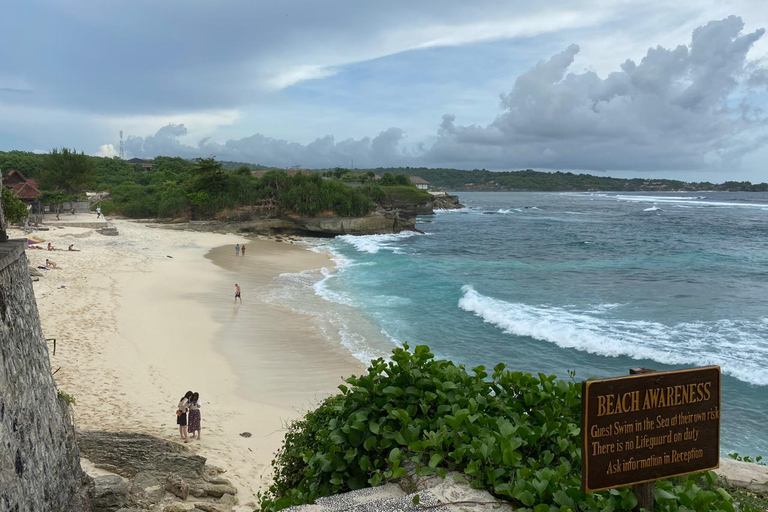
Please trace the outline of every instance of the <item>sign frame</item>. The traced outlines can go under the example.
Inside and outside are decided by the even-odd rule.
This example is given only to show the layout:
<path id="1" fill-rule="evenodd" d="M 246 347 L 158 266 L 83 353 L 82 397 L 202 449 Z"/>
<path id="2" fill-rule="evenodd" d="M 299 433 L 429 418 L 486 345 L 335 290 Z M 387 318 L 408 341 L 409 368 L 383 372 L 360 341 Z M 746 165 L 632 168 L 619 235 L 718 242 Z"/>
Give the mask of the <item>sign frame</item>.
<path id="1" fill-rule="evenodd" d="M 719 468 L 720 439 L 722 408 L 722 372 L 720 366 L 712 365 L 700 367 L 667 371 L 635 374 L 625 376 L 602 379 L 586 380 L 582 382 L 582 416 L 581 420 L 582 438 L 582 491 L 592 493 L 617 488 L 627 487 L 650 483 L 663 479 L 682 476 L 709 471 Z M 588 443 L 589 387 L 594 384 L 628 380 L 629 379 L 656 379 L 683 374 L 716 370 L 718 379 L 717 396 L 718 414 L 717 421 L 716 450 L 718 454 L 717 461 L 714 466 L 671 474 L 666 474 L 657 477 L 601 487 L 588 487 L 589 466 Z"/>

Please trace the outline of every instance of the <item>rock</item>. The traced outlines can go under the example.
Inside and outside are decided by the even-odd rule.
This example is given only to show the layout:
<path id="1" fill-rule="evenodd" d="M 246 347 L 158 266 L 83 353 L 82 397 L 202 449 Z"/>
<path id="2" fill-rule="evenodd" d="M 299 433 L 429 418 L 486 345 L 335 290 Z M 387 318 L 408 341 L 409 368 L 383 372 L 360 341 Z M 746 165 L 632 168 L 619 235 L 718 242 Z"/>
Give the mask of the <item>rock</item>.
<path id="1" fill-rule="evenodd" d="M 728 458 L 720 458 L 720 467 L 714 471 L 731 486 L 744 488 L 761 493 L 768 493 L 768 466 L 763 466 L 751 463 L 743 462 Z"/>
<path id="2" fill-rule="evenodd" d="M 163 512 L 187 512 L 191 511 L 195 509 L 195 504 L 187 503 L 183 503 L 177 502 L 166 506 L 163 510 Z"/>
<path id="3" fill-rule="evenodd" d="M 239 505 L 239 499 L 235 496 L 231 494 L 225 494 L 219 499 L 220 503 L 228 506 L 233 507 Z"/>
<path id="4" fill-rule="evenodd" d="M 163 480 L 159 475 L 147 472 L 139 473 L 131 479 L 130 496 L 133 503 L 140 506 L 148 507 L 161 501 L 165 494 L 165 489 Z"/>
<path id="5" fill-rule="evenodd" d="M 237 493 L 237 491 L 233 486 L 226 484 L 215 484 L 207 482 L 203 482 L 200 486 L 206 493 L 209 496 L 220 498 L 225 494 L 231 494 L 233 495 Z"/>
<path id="6" fill-rule="evenodd" d="M 190 487 L 190 495 L 191 495 L 197 498 L 204 498 L 208 496 L 206 490 L 203 488 L 194 485 Z"/>
<path id="7" fill-rule="evenodd" d="M 147 512 L 147 510 L 146 509 L 132 508 L 122 508 L 116 511 L 117 512 Z"/>
<path id="8" fill-rule="evenodd" d="M 245 438 L 249 438 L 253 435 L 249 432 L 243 432 L 239 434 L 239 435 Z"/>
<path id="9" fill-rule="evenodd" d="M 190 485 L 186 482 L 178 475 L 173 473 L 166 476 L 165 490 L 183 500 L 188 498 L 190 490 Z"/>
<path id="10" fill-rule="evenodd" d="M 93 512 L 114 512 L 126 505 L 128 499 L 129 485 L 123 478 L 117 475 L 106 475 L 94 478 L 95 488 L 94 497 L 92 502 Z"/>
<path id="11" fill-rule="evenodd" d="M 200 510 L 204 512 L 224 512 L 225 509 L 222 508 L 216 505 L 209 503 L 196 503 L 195 506 Z"/>
<path id="12" fill-rule="evenodd" d="M 97 466 L 118 474 L 127 478 L 131 478 L 142 472 L 164 475 L 175 473 L 187 480 L 202 480 L 205 473 L 205 457 L 191 454 L 187 448 L 182 445 L 143 434 L 121 433 L 98 431 L 78 431 L 78 442 L 82 455 Z"/>

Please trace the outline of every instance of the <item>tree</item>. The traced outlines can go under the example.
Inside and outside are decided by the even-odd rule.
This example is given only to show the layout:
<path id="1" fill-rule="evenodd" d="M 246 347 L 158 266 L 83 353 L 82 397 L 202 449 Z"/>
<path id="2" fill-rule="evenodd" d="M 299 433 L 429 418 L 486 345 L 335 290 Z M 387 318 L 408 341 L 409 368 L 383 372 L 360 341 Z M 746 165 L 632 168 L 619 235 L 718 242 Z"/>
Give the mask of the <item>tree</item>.
<path id="1" fill-rule="evenodd" d="M 58 189 L 65 190 L 69 195 L 81 192 L 93 185 L 97 177 L 96 167 L 92 158 L 87 156 L 82 152 L 78 153 L 67 148 L 54 149 L 45 157 L 41 171 L 41 187 L 48 189 Z"/>
<path id="2" fill-rule="evenodd" d="M 397 182 L 395 176 L 391 173 L 384 173 L 381 180 L 380 179 L 380 184 L 383 186 L 392 186 L 397 185 Z"/>
<path id="3" fill-rule="evenodd" d="M 222 162 L 217 162 L 213 157 L 210 158 L 197 158 L 191 172 L 195 177 L 195 179 L 193 187 L 195 191 L 204 191 L 211 195 L 221 192 L 226 188 L 226 177 Z"/>
<path id="4" fill-rule="evenodd" d="M 60 211 L 62 203 L 66 202 L 68 199 L 67 193 L 61 190 L 54 191 L 46 190 L 42 191 L 41 201 L 45 204 L 50 205 L 54 207 L 57 220 L 59 219 Z"/>
<path id="5" fill-rule="evenodd" d="M 29 213 L 26 204 L 11 190 L 3 186 L 2 189 L 2 209 L 5 220 L 10 224 L 21 223 L 28 217 Z"/>
<path id="6" fill-rule="evenodd" d="M 406 186 L 410 186 L 411 184 L 410 180 L 409 179 L 406 175 L 402 174 L 399 174 L 395 176 L 395 183 L 398 185 Z"/>

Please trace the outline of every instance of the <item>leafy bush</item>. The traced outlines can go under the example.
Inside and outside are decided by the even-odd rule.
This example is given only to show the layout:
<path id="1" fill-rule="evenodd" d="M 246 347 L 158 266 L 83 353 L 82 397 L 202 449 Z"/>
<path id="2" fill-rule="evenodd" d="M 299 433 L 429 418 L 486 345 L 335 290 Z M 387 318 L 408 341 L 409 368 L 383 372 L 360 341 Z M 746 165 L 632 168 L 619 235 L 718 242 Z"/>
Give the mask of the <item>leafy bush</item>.
<path id="1" fill-rule="evenodd" d="M 328 398 L 315 410 L 290 426 L 283 446 L 273 461 L 274 482 L 260 500 L 261 510 L 275 511 L 289 506 L 313 502 L 316 498 L 402 478 L 412 466 L 418 474 L 445 476 L 448 469 L 465 474 L 474 488 L 483 488 L 520 510 L 544 512 L 632 510 L 637 500 L 628 488 L 593 494 L 581 492 L 580 418 L 581 414 L 581 386 L 549 376 L 506 371 L 503 363 L 496 366 L 490 376 L 481 365 L 469 371 L 448 361 L 436 360 L 427 346 L 417 346 L 412 353 L 407 345 L 394 351 L 391 360 L 375 359 L 363 376 L 346 379 L 349 386 L 341 385 L 341 394 Z M 724 490 L 714 488 L 714 474 L 665 481 L 657 484 L 658 511 L 734 511 L 730 497 Z"/>
<path id="2" fill-rule="evenodd" d="M 0 186 L 2 196 L 1 198 L 2 208 L 5 220 L 10 224 L 21 223 L 28 217 L 28 212 L 26 204 L 20 199 L 14 191 L 4 186 Z"/>

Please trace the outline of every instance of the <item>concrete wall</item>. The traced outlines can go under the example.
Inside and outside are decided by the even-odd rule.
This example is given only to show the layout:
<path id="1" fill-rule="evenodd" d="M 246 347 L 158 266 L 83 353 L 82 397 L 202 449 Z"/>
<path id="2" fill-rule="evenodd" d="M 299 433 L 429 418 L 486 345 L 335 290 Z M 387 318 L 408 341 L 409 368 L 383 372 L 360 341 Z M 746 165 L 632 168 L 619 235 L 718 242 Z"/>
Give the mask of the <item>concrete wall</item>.
<path id="1" fill-rule="evenodd" d="M 74 431 L 67 404 L 59 400 L 51 370 L 48 353 L 41 327 L 24 249 L 27 241 L 11 241 L 0 244 L 0 510 L 11 512 L 49 511 L 53 512 L 88 511 L 90 507 L 87 497 L 91 482 L 81 469 Z"/>

